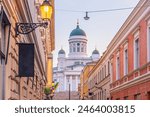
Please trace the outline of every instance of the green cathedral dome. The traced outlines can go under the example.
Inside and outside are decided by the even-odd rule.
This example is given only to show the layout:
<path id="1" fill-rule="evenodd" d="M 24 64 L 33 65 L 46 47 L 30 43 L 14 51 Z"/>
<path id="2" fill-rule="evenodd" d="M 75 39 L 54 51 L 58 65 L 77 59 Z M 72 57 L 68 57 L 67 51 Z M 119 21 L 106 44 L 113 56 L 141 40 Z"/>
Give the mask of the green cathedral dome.
<path id="1" fill-rule="evenodd" d="M 70 34 L 70 36 L 86 36 L 86 33 L 81 29 L 80 28 L 78 24 L 77 25 L 76 29 L 73 30 Z"/>

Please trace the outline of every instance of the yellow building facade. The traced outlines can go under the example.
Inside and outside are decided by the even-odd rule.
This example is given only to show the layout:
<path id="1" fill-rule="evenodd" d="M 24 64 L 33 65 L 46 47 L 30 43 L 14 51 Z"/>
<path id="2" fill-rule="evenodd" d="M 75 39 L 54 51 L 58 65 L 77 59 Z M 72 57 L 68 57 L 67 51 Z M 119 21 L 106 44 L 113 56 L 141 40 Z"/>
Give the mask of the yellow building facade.
<path id="1" fill-rule="evenodd" d="M 89 64 L 88 62 L 82 71 L 80 77 L 81 81 L 80 82 L 80 90 L 81 88 L 80 93 L 80 98 L 84 100 L 87 99 L 88 99 L 89 91 L 88 83 L 88 79 L 89 77 L 88 76 L 93 67 L 96 65 L 96 62 L 89 62 Z"/>

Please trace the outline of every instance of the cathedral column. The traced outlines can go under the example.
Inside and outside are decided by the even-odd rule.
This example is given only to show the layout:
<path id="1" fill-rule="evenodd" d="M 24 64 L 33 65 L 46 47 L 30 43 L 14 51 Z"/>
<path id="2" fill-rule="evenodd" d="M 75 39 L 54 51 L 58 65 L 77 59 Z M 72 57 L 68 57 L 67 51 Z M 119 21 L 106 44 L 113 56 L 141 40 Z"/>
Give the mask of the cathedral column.
<path id="1" fill-rule="evenodd" d="M 67 83 L 66 76 L 65 74 L 64 81 L 64 89 L 62 90 L 66 91 L 66 85 Z"/>
<path id="2" fill-rule="evenodd" d="M 53 64 L 53 56 L 50 52 L 50 54 L 48 54 L 47 63 L 47 86 L 51 86 L 52 85 L 53 77 L 53 70 L 52 72 Z"/>

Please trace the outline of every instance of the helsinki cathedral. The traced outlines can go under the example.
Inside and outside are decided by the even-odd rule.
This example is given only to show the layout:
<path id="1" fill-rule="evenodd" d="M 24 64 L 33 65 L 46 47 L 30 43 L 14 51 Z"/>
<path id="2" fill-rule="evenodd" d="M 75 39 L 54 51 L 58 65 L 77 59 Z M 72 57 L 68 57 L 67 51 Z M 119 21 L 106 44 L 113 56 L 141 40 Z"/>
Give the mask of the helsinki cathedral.
<path id="1" fill-rule="evenodd" d="M 86 64 L 86 63 L 96 61 L 98 60 L 100 55 L 99 56 L 99 51 L 96 49 L 93 51 L 91 56 L 89 58 L 87 55 L 87 37 L 85 32 L 79 27 L 79 23 L 78 22 L 76 27 L 70 34 L 68 42 L 69 42 L 69 53 L 67 57 L 65 51 L 61 48 L 58 53 L 58 59 L 57 67 L 54 67 L 53 70 L 53 79 L 55 82 L 59 82 L 59 85 L 56 92 L 65 92 L 69 90 L 69 84 L 70 86 L 70 91 L 73 92 L 75 91 L 76 93 L 78 90 L 78 86 L 80 82 L 80 75 L 82 70 Z"/>

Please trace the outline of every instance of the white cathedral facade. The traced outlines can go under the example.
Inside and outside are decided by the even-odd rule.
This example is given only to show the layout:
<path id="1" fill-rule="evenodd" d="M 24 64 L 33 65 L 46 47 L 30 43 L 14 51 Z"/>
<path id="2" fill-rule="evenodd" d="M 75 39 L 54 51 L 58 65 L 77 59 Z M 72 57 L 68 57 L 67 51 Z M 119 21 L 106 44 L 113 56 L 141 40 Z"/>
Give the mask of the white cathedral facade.
<path id="1" fill-rule="evenodd" d="M 67 58 L 65 51 L 62 48 L 58 53 L 58 60 L 57 67 L 54 67 L 53 70 L 53 79 L 55 82 L 59 82 L 59 85 L 56 92 L 65 92 L 69 90 L 69 84 L 70 86 L 70 91 L 74 92 L 78 91 L 78 85 L 80 82 L 80 74 L 84 66 L 89 62 L 96 61 L 98 60 L 100 55 L 99 56 L 99 51 L 96 49 L 93 51 L 91 56 L 89 58 L 87 55 L 87 37 L 85 32 L 81 29 L 80 28 L 78 22 L 77 25 L 76 29 L 73 30 L 70 34 L 69 41 L 68 39 L 69 45 L 69 53 Z"/>

